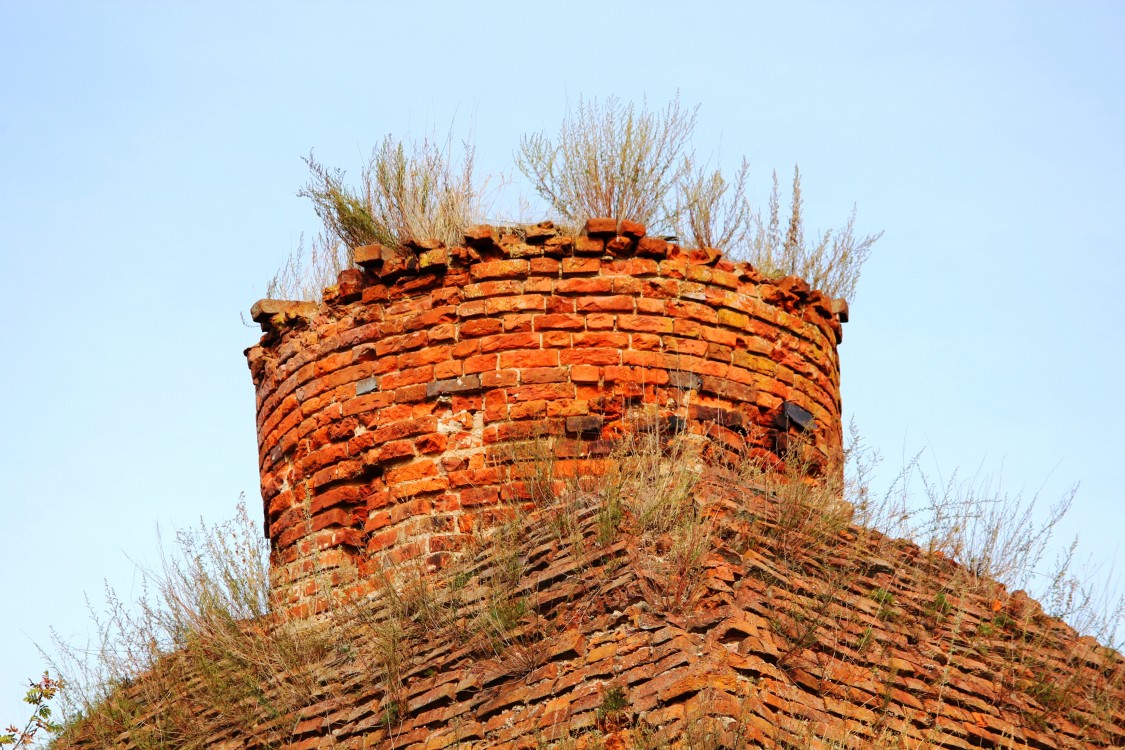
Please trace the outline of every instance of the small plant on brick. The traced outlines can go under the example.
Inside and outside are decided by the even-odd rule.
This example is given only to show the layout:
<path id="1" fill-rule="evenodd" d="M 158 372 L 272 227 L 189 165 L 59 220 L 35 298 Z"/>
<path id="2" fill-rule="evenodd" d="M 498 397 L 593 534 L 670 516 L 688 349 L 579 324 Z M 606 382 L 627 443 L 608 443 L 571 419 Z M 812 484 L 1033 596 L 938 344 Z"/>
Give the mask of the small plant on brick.
<path id="1" fill-rule="evenodd" d="M 604 690 L 601 701 L 595 712 L 597 725 L 603 732 L 617 731 L 626 727 L 629 723 L 626 714 L 629 704 L 625 689 L 619 686 L 611 686 Z"/>
<path id="2" fill-rule="evenodd" d="M 870 597 L 879 607 L 876 616 L 881 620 L 893 620 L 898 616 L 894 606 L 895 599 L 894 594 L 882 588 L 877 588 L 871 592 Z"/>

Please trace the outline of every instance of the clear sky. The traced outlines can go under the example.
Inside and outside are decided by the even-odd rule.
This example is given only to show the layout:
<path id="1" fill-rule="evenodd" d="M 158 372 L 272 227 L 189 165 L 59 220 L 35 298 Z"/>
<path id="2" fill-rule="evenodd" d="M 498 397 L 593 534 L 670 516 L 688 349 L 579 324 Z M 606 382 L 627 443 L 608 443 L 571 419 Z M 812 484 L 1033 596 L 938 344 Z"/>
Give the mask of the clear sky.
<path id="1" fill-rule="evenodd" d="M 922 448 L 929 469 L 1002 472 L 1005 487 L 1055 498 L 1080 481 L 1077 504 L 1060 534 L 1078 534 L 1097 560 L 1125 562 L 1118 540 L 1125 522 L 1122 448 L 1125 285 L 1121 225 L 1125 196 L 1125 4 L 1004 2 L 838 3 L 607 3 L 591 3 L 275 3 L 69 3 L 0 1 L 0 383 L 5 403 L 0 415 L 0 576 L 6 604 L 0 622 L 0 724 L 20 719 L 24 684 L 46 667 L 32 644 L 49 642 L 48 627 L 76 635 L 87 628 L 83 591 L 98 600 L 105 579 L 126 596 L 138 585 L 134 561 L 153 560 L 157 529 L 230 517 L 241 492 L 259 509 L 253 390 L 242 352 L 258 335 L 239 321 L 298 238 L 318 226 L 310 205 L 295 194 L 306 178 L 303 153 L 352 170 L 384 135 L 473 127 L 480 171 L 508 171 L 521 133 L 556 129 L 568 101 L 583 95 L 701 103 L 694 148 L 733 164 L 745 153 L 752 164 L 755 198 L 764 198 L 773 168 L 785 176 L 800 162 L 809 228 L 838 226 L 857 203 L 860 232 L 886 231 L 864 271 L 841 348 L 844 408 L 892 467 Z"/>

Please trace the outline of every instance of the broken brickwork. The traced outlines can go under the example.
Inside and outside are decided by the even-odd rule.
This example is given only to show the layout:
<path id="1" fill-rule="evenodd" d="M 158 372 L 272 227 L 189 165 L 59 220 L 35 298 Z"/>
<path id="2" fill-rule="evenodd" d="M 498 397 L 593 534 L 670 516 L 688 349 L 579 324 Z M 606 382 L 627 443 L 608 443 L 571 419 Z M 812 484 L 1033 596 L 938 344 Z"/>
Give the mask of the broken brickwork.
<path id="1" fill-rule="evenodd" d="M 816 470 L 836 470 L 841 452 L 838 352 L 846 308 L 793 276 L 773 281 L 711 249 L 687 249 L 648 234 L 641 224 L 592 218 L 579 236 L 563 236 L 547 222 L 513 234 L 482 226 L 470 229 L 461 247 L 419 241 L 400 248 L 369 246 L 356 249 L 357 268 L 344 271 L 320 304 L 262 300 L 253 311 L 266 332 L 260 344 L 246 351 L 256 388 L 262 489 L 276 590 L 295 607 L 312 594 L 322 573 L 336 582 L 411 558 L 438 568 L 482 524 L 489 524 L 526 495 L 502 459 L 505 445 L 549 435 L 562 472 L 596 471 L 617 436 L 639 422 L 709 435 L 735 450 L 754 449 L 784 453 L 797 433 Z"/>

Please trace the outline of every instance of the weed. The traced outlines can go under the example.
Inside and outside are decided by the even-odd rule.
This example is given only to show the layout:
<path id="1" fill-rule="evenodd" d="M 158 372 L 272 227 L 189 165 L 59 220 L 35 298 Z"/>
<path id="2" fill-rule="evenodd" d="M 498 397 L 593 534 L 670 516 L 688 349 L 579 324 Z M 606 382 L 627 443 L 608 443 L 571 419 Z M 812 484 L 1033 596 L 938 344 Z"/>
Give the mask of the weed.
<path id="1" fill-rule="evenodd" d="M 624 688 L 614 686 L 606 689 L 603 693 L 602 700 L 595 712 L 597 726 L 604 732 L 609 731 L 615 731 L 623 728 L 628 724 L 624 714 L 629 704 Z"/>
<path id="2" fill-rule="evenodd" d="M 927 612 L 931 617 L 940 618 L 949 614 L 952 608 L 944 592 L 938 591 L 933 600 L 927 607 Z"/>

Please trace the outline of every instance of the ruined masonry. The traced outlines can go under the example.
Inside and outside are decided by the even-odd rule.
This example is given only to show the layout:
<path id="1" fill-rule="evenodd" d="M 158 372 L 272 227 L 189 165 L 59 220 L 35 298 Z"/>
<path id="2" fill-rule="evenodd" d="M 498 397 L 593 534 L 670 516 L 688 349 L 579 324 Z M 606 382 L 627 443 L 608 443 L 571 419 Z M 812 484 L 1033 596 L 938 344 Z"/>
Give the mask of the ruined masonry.
<path id="1" fill-rule="evenodd" d="M 356 269 L 344 271 L 321 304 L 261 300 L 251 313 L 267 333 L 247 354 L 256 389 L 261 478 L 276 591 L 293 607 L 307 601 L 327 571 L 336 585 L 362 580 L 372 571 L 418 557 L 435 569 L 479 526 L 502 516 L 503 507 L 520 501 L 498 458 L 505 444 L 551 435 L 561 471 L 587 472 L 611 450 L 613 439 L 641 421 L 708 435 L 733 447 L 782 453 L 797 434 L 819 470 L 837 470 L 841 451 L 838 346 L 847 309 L 845 301 L 829 299 L 795 277 L 769 281 L 747 264 L 730 262 L 713 249 L 687 249 L 653 236 L 635 222 L 591 219 L 579 237 L 561 236 L 548 221 L 515 235 L 475 226 L 461 248 L 420 241 L 397 249 L 374 245 L 356 249 Z"/>
<path id="2" fill-rule="evenodd" d="M 475 226 L 458 248 L 425 242 L 356 248 L 357 269 L 344 271 L 320 304 L 263 300 L 252 311 L 266 333 L 247 354 L 257 392 L 261 477 L 274 590 L 283 611 L 308 623 L 326 606 L 325 589 L 383 603 L 347 620 L 347 653 L 325 653 L 315 667 L 316 684 L 295 697 L 281 686 L 305 685 L 299 675 L 279 674 L 238 720 L 217 718 L 201 732 L 208 745 L 229 748 L 573 749 L 718 748 L 1125 748 L 1125 669 L 1120 655 L 1047 616 L 1036 602 L 915 545 L 840 521 L 817 537 L 816 517 L 785 524 L 784 494 L 839 479 L 841 449 L 838 347 L 848 308 L 791 277 L 773 280 L 710 249 L 684 249 L 630 222 L 591 219 L 578 237 L 561 235 L 549 222 L 516 231 Z M 707 548 L 693 563 L 676 563 L 674 533 L 645 539 L 635 525 L 604 537 L 597 509 L 533 503 L 526 475 L 516 473 L 518 446 L 546 446 L 559 476 L 604 472 L 625 435 L 656 431 L 692 438 L 709 448 L 691 502 L 706 515 Z M 797 456 L 801 475 L 783 484 L 724 485 L 727 456 L 756 457 L 775 467 Z M 427 579 L 446 597 L 448 620 L 419 621 L 421 609 L 386 608 L 425 589 Z M 524 536 L 516 544 L 495 533 L 518 507 Z M 388 649 L 387 623 L 414 633 Z M 827 492 L 812 510 L 822 514 L 840 499 Z"/>

